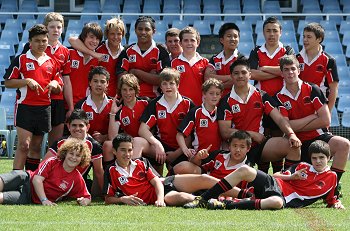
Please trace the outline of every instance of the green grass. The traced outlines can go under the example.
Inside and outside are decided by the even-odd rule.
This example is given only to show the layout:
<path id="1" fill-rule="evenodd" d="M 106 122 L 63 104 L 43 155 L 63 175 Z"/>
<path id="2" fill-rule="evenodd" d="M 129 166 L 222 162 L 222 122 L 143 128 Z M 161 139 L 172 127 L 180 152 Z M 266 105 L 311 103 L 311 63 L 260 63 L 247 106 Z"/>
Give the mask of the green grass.
<path id="1" fill-rule="evenodd" d="M 90 207 L 81 207 L 76 205 L 76 202 L 70 202 L 64 202 L 55 207 L 46 207 L 38 205 L 20 206 L 0 206 L 0 230 L 33 230 L 37 229 L 64 230 L 114 230 L 118 229 L 125 230 L 243 230 L 344 230 L 348 230 L 350 222 L 350 209 L 343 210 L 327 209 L 321 201 L 302 209 L 287 209 L 276 211 L 240 211 L 236 210 L 226 211 L 210 211 L 203 209 L 187 210 L 175 207 L 157 208 L 152 206 L 140 207 L 134 207 L 118 205 L 107 206 L 101 201 L 94 201 Z M 344 196 L 342 201 L 346 208 L 350 206 L 350 163 L 342 179 L 342 191 Z M 0 159 L 0 173 L 7 172 L 11 170 L 13 160 L 4 159 Z"/>

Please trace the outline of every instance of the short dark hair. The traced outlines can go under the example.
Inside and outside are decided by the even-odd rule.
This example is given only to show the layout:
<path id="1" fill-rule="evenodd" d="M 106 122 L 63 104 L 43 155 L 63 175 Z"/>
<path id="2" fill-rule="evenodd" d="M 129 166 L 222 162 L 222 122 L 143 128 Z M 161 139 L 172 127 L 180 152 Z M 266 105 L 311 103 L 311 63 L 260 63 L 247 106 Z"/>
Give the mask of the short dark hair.
<path id="1" fill-rule="evenodd" d="M 247 146 L 250 147 L 251 147 L 252 141 L 252 139 L 249 133 L 243 130 L 238 130 L 232 134 L 229 138 L 229 143 L 231 143 L 233 139 L 246 140 Z"/>
<path id="2" fill-rule="evenodd" d="M 314 22 L 312 23 L 310 23 L 305 26 L 303 31 L 312 32 L 315 34 L 316 39 L 321 38 L 320 44 L 321 43 L 322 43 L 324 39 L 325 35 L 325 31 L 321 24 Z"/>
<path id="3" fill-rule="evenodd" d="M 310 158 L 313 153 L 321 153 L 327 156 L 328 159 L 331 155 L 330 151 L 330 147 L 329 144 L 321 140 L 314 140 L 316 141 L 312 142 L 308 149 L 308 154 Z"/>
<path id="4" fill-rule="evenodd" d="M 41 35 L 46 35 L 48 38 L 48 31 L 45 25 L 41 24 L 37 24 L 35 25 L 28 30 L 29 36 L 29 41 L 31 41 L 31 40 L 34 36 Z"/>
<path id="5" fill-rule="evenodd" d="M 96 22 L 90 22 L 85 24 L 79 36 L 79 39 L 84 42 L 87 37 L 87 34 L 91 32 L 92 34 L 96 36 L 99 41 L 101 42 L 103 38 L 103 32 L 101 26 Z"/>
<path id="6" fill-rule="evenodd" d="M 116 151 L 120 145 L 120 143 L 124 142 L 128 142 L 132 143 L 133 141 L 133 137 L 125 133 L 119 133 L 121 134 L 117 134 L 115 138 L 114 138 L 112 142 L 113 146 L 113 147 Z"/>
<path id="7" fill-rule="evenodd" d="M 149 22 L 153 30 L 157 29 L 155 27 L 155 20 L 150 16 L 138 16 L 140 17 L 136 20 L 135 25 L 135 29 L 136 29 L 139 23 L 144 22 Z"/>
<path id="8" fill-rule="evenodd" d="M 239 59 L 238 59 L 231 64 L 230 69 L 230 71 L 231 75 L 233 71 L 236 66 L 241 65 L 246 66 L 248 70 L 250 70 L 250 66 L 248 60 L 249 59 L 243 58 Z"/>
<path id="9" fill-rule="evenodd" d="M 299 62 L 295 56 L 296 55 L 283 55 L 285 56 L 281 57 L 279 61 L 280 65 L 280 70 L 282 71 L 284 66 L 287 65 L 291 65 L 295 64 L 297 67 L 298 69 L 299 67 Z"/>
<path id="10" fill-rule="evenodd" d="M 232 29 L 238 31 L 238 34 L 240 34 L 240 30 L 238 26 L 234 23 L 225 23 L 220 27 L 219 32 L 219 38 L 223 38 L 226 31 Z"/>
<path id="11" fill-rule="evenodd" d="M 281 22 L 276 18 L 278 17 L 272 16 L 270 17 L 269 17 L 264 21 L 263 25 L 263 29 L 264 29 L 266 25 L 270 23 L 274 24 L 275 23 L 279 25 L 280 30 L 282 30 L 282 26 Z"/>
<path id="12" fill-rule="evenodd" d="M 97 66 L 93 67 L 90 71 L 88 75 L 88 81 L 90 82 L 92 80 L 93 76 L 97 74 L 98 75 L 102 75 L 106 76 L 106 80 L 109 81 L 110 77 L 110 75 L 108 71 L 107 71 L 105 67 L 101 66 Z"/>
<path id="13" fill-rule="evenodd" d="M 179 37 L 180 29 L 172 27 L 173 28 L 169 28 L 166 32 L 165 35 L 165 39 L 166 41 L 167 37 L 175 37 L 175 36 Z"/>
<path id="14" fill-rule="evenodd" d="M 67 119 L 66 121 L 69 125 L 73 120 L 82 120 L 87 126 L 89 123 L 88 117 L 85 111 L 81 109 L 74 109 L 71 114 Z"/>

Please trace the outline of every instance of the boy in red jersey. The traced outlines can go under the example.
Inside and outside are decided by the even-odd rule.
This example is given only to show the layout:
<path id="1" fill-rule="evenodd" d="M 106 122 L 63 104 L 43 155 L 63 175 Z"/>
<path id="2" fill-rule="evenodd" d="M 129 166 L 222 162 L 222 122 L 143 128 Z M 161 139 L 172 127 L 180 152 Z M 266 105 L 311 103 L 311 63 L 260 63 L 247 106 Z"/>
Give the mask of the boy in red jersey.
<path id="1" fill-rule="evenodd" d="M 179 35 L 181 47 L 182 47 L 183 51 L 179 56 L 171 61 L 171 67 L 178 70 L 181 74 L 179 86 L 179 92 L 180 94 L 189 98 L 193 101 L 196 106 L 201 105 L 202 101 L 202 95 L 201 88 L 204 81 L 204 73 L 205 69 L 208 65 L 208 60 L 199 55 L 196 51 L 200 43 L 200 36 L 198 32 L 195 28 L 191 27 L 186 27 L 181 30 Z"/>
<path id="2" fill-rule="evenodd" d="M 298 76 L 300 72 L 298 60 L 293 56 L 286 56 L 280 59 L 280 65 L 285 84 L 281 91 L 276 96 L 279 106 L 282 115 L 289 120 L 291 126 L 302 143 L 301 152 L 301 157 L 302 161 L 311 162 L 307 154 L 308 146 L 315 140 L 323 140 L 329 144 L 333 161 L 331 170 L 337 173 L 338 181 L 340 180 L 342 175 L 344 172 L 349 155 L 350 143 L 348 139 L 340 136 L 335 136 L 330 133 L 327 128 L 329 127 L 331 119 L 328 104 L 327 106 L 325 97 L 317 85 L 301 81 Z"/>
<path id="3" fill-rule="evenodd" d="M 75 37 L 69 38 L 69 42 L 72 46 L 74 48 L 95 58 L 99 60 L 99 65 L 100 65 L 106 68 L 110 75 L 110 78 L 108 88 L 106 94 L 111 97 L 115 96 L 117 92 L 117 86 L 118 80 L 116 74 L 116 69 L 119 55 L 124 49 L 121 43 L 123 38 L 125 35 L 125 26 L 122 20 L 117 18 L 112 18 L 107 20 L 104 29 L 104 35 L 107 40 L 103 41 L 100 46 L 98 46 L 96 50 L 91 50 L 85 46 L 83 42 L 79 39 Z"/>
<path id="4" fill-rule="evenodd" d="M 218 108 L 218 120 L 221 136 L 225 140 L 229 138 L 234 131 L 241 130 L 245 130 L 250 134 L 253 140 L 252 147 L 247 155 L 250 162 L 254 164 L 261 160 L 264 161 L 275 161 L 282 160 L 285 156 L 285 167 L 287 168 L 300 160 L 300 149 L 301 143 L 295 134 L 288 122 L 279 112 L 275 107 L 278 104 L 266 93 L 257 89 L 248 82 L 251 75 L 248 63 L 246 59 L 239 59 L 231 65 L 231 73 L 234 83 L 231 93 L 223 97 L 220 102 Z M 277 124 L 286 135 L 288 137 L 276 137 L 268 138 L 264 136 L 264 129 L 262 126 L 262 119 L 264 114 L 270 116 Z"/>
<path id="5" fill-rule="evenodd" d="M 169 57 L 171 61 L 172 60 L 178 57 L 183 51 L 181 46 L 180 45 L 180 40 L 179 36 L 180 30 L 177 28 L 170 28 L 166 31 L 165 36 L 165 44 L 169 53 Z"/>
<path id="6" fill-rule="evenodd" d="M 85 98 L 78 102 L 75 106 L 75 108 L 79 108 L 83 110 L 87 113 L 89 121 L 90 126 L 89 133 L 95 140 L 102 144 L 108 139 L 108 132 L 109 116 L 110 110 L 112 106 L 113 100 L 106 95 L 110 77 L 108 72 L 105 68 L 101 66 L 97 66 L 92 69 L 89 73 L 88 78 L 89 82 L 90 94 Z"/>
<path id="7" fill-rule="evenodd" d="M 145 96 L 151 98 L 156 98 L 159 94 L 157 90 L 160 83 L 159 74 L 162 69 L 170 66 L 169 54 L 161 44 L 157 44 L 153 39 L 153 35 L 156 31 L 154 18 L 147 16 L 140 16 L 135 23 L 135 32 L 138 39 L 136 44 L 132 44 L 124 50 L 121 53 L 118 60 L 116 72 L 118 77 L 119 76 L 126 73 L 134 74 L 138 79 L 140 84 L 140 96 Z"/>
<path id="8" fill-rule="evenodd" d="M 235 23 L 224 23 L 219 30 L 219 40 L 223 47 L 223 50 L 219 54 L 215 55 L 209 60 L 209 64 L 205 70 L 204 79 L 206 80 L 209 78 L 214 78 L 222 81 L 224 85 L 225 90 L 224 91 L 223 96 L 227 94 L 231 91 L 233 83 L 230 73 L 230 67 L 232 63 L 238 59 L 242 58 L 245 56 L 239 52 L 237 48 L 240 40 L 240 31 L 238 27 Z"/>
<path id="9" fill-rule="evenodd" d="M 90 151 L 86 143 L 78 139 L 70 138 L 59 148 L 57 157 L 50 158 L 40 164 L 39 168 L 34 172 L 30 171 L 26 172 L 21 170 L 13 170 L 12 172 L 0 175 L 0 204 L 28 204 L 30 203 L 41 204 L 45 206 L 54 206 L 59 201 L 67 197 L 76 198 L 79 205 L 86 206 L 90 204 L 91 200 L 91 196 L 88 191 L 81 175 L 77 169 L 78 165 L 83 167 L 89 164 L 90 160 Z"/>
<path id="10" fill-rule="evenodd" d="M 186 208 L 206 207 L 210 209 L 268 209 L 297 208 L 308 206 L 320 199 L 325 199 L 328 207 L 339 209 L 345 209 L 341 202 L 336 198 L 335 193 L 337 185 L 337 177 L 335 173 L 331 171 L 327 164 L 330 158 L 330 152 L 329 145 L 321 140 L 317 140 L 312 143 L 309 148 L 309 154 L 312 164 L 304 163 L 303 162 L 293 166 L 283 173 L 279 172 L 272 176 L 245 165 L 239 168 L 234 172 L 228 175 L 213 187 L 194 200 L 194 201 L 183 206 Z M 214 200 L 207 201 L 211 198 L 217 198 L 217 196 L 228 190 L 241 181 L 247 181 L 254 189 L 255 198 L 222 202 Z"/>
<path id="11" fill-rule="evenodd" d="M 194 106 L 191 100 L 186 97 L 183 97 L 178 91 L 180 74 L 177 70 L 170 68 L 165 68 L 160 75 L 160 81 L 161 79 L 160 87 L 163 93 L 163 95 L 156 98 L 149 103 L 141 117 L 141 124 L 139 130 L 139 135 L 147 140 L 143 152 L 148 157 L 154 158 L 159 165 L 157 170 L 161 175 L 162 171 L 162 165 L 166 162 L 171 168 L 180 162 L 188 159 L 188 157 L 183 153 L 176 140 L 177 127 L 181 122 L 192 107 Z M 158 138 L 155 137 L 150 130 L 154 127 L 156 126 L 158 133 Z"/>
<path id="12" fill-rule="evenodd" d="M 338 93 L 338 85 L 339 79 L 337 70 L 336 61 L 333 57 L 323 50 L 321 44 L 324 39 L 325 32 L 323 28 L 320 24 L 316 23 L 310 23 L 304 28 L 303 37 L 303 41 L 304 47 L 297 56 L 297 58 L 300 64 L 300 73 L 299 78 L 304 81 L 316 84 L 320 87 L 325 96 L 328 100 L 328 106 L 331 111 L 335 104 Z"/>
<path id="13" fill-rule="evenodd" d="M 16 152 L 13 164 L 13 170 L 23 169 L 25 164 L 27 170 L 34 170 L 38 167 L 41 147 L 43 135 L 51 130 L 51 105 L 50 95 L 54 93 L 58 94 L 61 90 L 62 81 L 59 77 L 58 64 L 45 53 L 48 43 L 48 30 L 44 25 L 39 24 L 32 27 L 29 31 L 29 38 L 30 48 L 27 52 L 16 57 L 11 64 L 4 77 L 5 81 L 5 87 L 10 88 L 18 88 L 19 92 L 16 111 L 15 126 L 17 127 L 18 141 Z M 27 164 L 27 157 L 29 153 L 35 158 L 34 164 Z"/>
<path id="14" fill-rule="evenodd" d="M 70 49 L 71 69 L 70 79 L 71 81 L 73 92 L 73 103 L 74 105 L 82 99 L 88 95 L 89 86 L 88 79 L 88 74 L 93 66 L 98 66 L 98 59 L 94 58 L 88 54 L 79 51 L 74 49 Z M 89 50 L 94 51 L 98 46 L 103 37 L 103 33 L 101 28 L 99 24 L 94 22 L 89 23 L 85 24 L 79 36 L 79 38 Z"/>
<path id="15" fill-rule="evenodd" d="M 203 105 L 192 108 L 178 127 L 178 132 L 176 136 L 176 139 L 183 152 L 189 159 L 193 158 L 193 154 L 200 150 L 204 149 L 210 146 L 209 152 L 220 149 L 221 145 L 221 136 L 220 134 L 217 119 L 217 105 L 221 97 L 224 87 L 221 81 L 211 78 L 204 82 L 202 87 L 203 101 Z M 174 172 L 177 174 L 192 173 L 192 171 L 185 166 L 189 163 L 185 161 L 174 167 Z M 192 145 L 193 149 L 191 149 L 187 146 L 185 138 L 187 137 L 191 138 L 192 135 Z"/>

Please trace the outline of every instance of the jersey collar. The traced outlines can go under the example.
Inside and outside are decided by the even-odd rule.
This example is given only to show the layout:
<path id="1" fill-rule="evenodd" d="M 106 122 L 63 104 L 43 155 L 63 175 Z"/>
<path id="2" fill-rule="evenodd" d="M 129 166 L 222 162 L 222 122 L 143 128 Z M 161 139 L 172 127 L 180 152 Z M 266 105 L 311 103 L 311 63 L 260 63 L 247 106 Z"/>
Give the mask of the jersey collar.
<path id="1" fill-rule="evenodd" d="M 234 89 L 234 88 L 233 86 L 230 94 L 230 97 L 242 104 L 247 104 L 247 102 L 248 102 L 250 98 L 256 90 L 256 89 L 253 85 L 249 84 L 249 89 L 248 96 L 246 102 L 243 101 L 237 94 Z"/>
<path id="2" fill-rule="evenodd" d="M 294 98 L 293 96 L 286 87 L 285 82 L 284 83 L 282 88 L 280 92 L 280 93 L 289 97 L 295 100 L 297 99 L 301 92 L 301 89 L 303 81 L 299 79 L 298 81 L 298 85 L 299 89 L 298 92 Z"/>
<path id="3" fill-rule="evenodd" d="M 51 58 L 45 53 L 44 54 L 44 58 L 42 59 L 40 59 L 40 61 L 36 58 L 35 58 L 30 49 L 26 52 L 26 56 L 29 60 L 30 59 L 37 61 L 38 65 L 40 66 L 48 60 Z"/>
<path id="4" fill-rule="evenodd" d="M 90 62 L 93 58 L 92 56 L 88 55 L 88 57 L 89 57 L 87 61 L 85 63 L 84 53 L 80 52 L 81 51 L 76 50 L 78 55 L 82 57 L 84 65 L 85 65 Z"/>
<path id="5" fill-rule="evenodd" d="M 54 54 L 62 44 L 61 45 L 60 41 L 58 41 L 57 45 L 54 47 L 49 44 L 48 43 L 47 49 L 49 49 L 52 55 L 53 54 Z"/>
<path id="6" fill-rule="evenodd" d="M 222 65 L 223 63 L 224 65 L 228 63 L 233 59 L 237 57 L 238 57 L 238 49 L 235 49 L 232 55 L 226 60 L 225 59 L 224 51 L 221 51 L 217 56 L 217 58 L 221 58 L 222 62 L 221 60 Z"/>
<path id="7" fill-rule="evenodd" d="M 94 102 L 91 97 L 91 94 L 89 94 L 86 100 L 86 104 L 90 106 L 91 106 L 92 109 L 97 113 L 101 113 L 103 110 L 108 104 L 108 99 L 106 95 L 104 96 L 103 103 L 99 111 L 98 108 L 97 108 L 95 103 Z"/>
<path id="8" fill-rule="evenodd" d="M 237 169 L 242 166 L 245 165 L 245 164 L 247 160 L 247 155 L 243 161 L 233 166 L 228 166 L 228 164 L 230 160 L 230 153 L 225 153 L 227 154 L 223 154 L 224 160 L 225 158 L 224 165 L 226 169 Z"/>
<path id="9" fill-rule="evenodd" d="M 149 53 L 153 50 L 152 49 L 156 48 L 156 43 L 153 39 L 152 42 L 152 43 L 150 47 L 143 53 L 142 53 L 140 48 L 139 47 L 137 43 L 132 46 L 132 49 L 136 51 L 137 53 L 143 57 L 144 57 Z"/>
<path id="10" fill-rule="evenodd" d="M 130 172 L 128 172 L 123 168 L 118 165 L 117 161 L 115 161 L 116 169 L 120 174 L 126 177 L 128 177 L 132 176 L 132 174 L 135 169 L 137 165 L 135 161 L 131 160 L 130 161 Z"/>
<path id="11" fill-rule="evenodd" d="M 266 43 L 263 44 L 259 49 L 261 52 L 266 53 L 267 56 L 271 59 L 273 59 L 276 54 L 283 48 L 283 44 L 280 42 L 278 43 L 278 47 L 274 52 L 274 53 L 270 55 L 267 49 L 266 48 Z"/>
<path id="12" fill-rule="evenodd" d="M 202 55 L 201 57 L 200 54 L 196 52 L 195 59 L 194 59 L 190 62 L 188 59 L 183 56 L 183 53 L 180 54 L 178 58 L 179 59 L 183 61 L 188 63 L 191 67 L 197 63 L 199 61 L 203 59 Z"/>
<path id="13" fill-rule="evenodd" d="M 110 56 L 114 59 L 118 58 L 120 54 L 124 49 L 124 48 L 120 43 L 119 49 L 116 55 L 113 56 L 111 51 L 109 47 L 109 42 L 107 39 L 105 42 L 106 48 Z"/>
<path id="14" fill-rule="evenodd" d="M 170 109 L 169 105 L 165 99 L 165 98 L 164 94 L 159 100 L 158 103 L 166 108 L 168 113 L 171 113 L 176 110 L 177 106 L 183 101 L 183 97 L 178 93 L 177 94 L 177 100 L 172 109 L 171 107 Z"/>
<path id="15" fill-rule="evenodd" d="M 306 51 L 303 46 L 302 50 L 300 51 L 300 55 L 301 55 L 303 59 L 305 64 L 309 66 L 313 64 L 321 55 L 323 53 L 323 49 L 321 45 L 318 46 L 320 46 L 320 50 L 318 54 L 314 57 L 315 58 L 309 61 L 308 58 L 307 53 L 306 55 Z"/>
<path id="16" fill-rule="evenodd" d="M 213 122 L 215 122 L 217 117 L 217 115 L 216 110 L 217 112 L 217 107 L 215 107 L 214 112 L 215 110 L 215 115 L 213 116 L 211 116 L 209 111 L 205 108 L 204 104 L 201 105 L 202 109 L 202 113 L 207 117 Z"/>
<path id="17" fill-rule="evenodd" d="M 311 165 L 309 171 L 314 173 L 319 174 L 326 172 L 330 170 L 330 167 L 328 166 L 323 170 L 325 171 L 320 172 L 316 171 L 314 167 Z"/>

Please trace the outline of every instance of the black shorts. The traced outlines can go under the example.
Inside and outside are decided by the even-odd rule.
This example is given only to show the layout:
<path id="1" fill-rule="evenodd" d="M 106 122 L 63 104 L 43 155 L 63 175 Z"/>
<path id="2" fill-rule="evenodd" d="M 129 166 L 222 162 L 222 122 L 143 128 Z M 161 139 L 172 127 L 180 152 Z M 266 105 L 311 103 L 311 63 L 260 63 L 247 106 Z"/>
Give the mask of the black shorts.
<path id="1" fill-rule="evenodd" d="M 64 100 L 58 100 L 54 99 L 52 100 L 51 101 L 51 126 L 57 126 L 64 123 L 65 121 L 65 115 Z"/>
<path id="2" fill-rule="evenodd" d="M 260 161 L 264 147 L 267 142 L 270 138 L 267 138 L 263 143 L 255 145 L 256 146 L 251 147 L 251 148 L 247 154 L 247 158 L 251 164 L 251 166 L 253 166 Z"/>
<path id="3" fill-rule="evenodd" d="M 284 203 L 283 207 L 285 207 L 286 203 L 282 192 L 275 178 L 270 175 L 263 172 L 259 170 L 257 170 L 257 175 L 255 179 L 247 185 L 249 186 L 247 187 L 253 186 L 254 188 L 254 193 L 256 198 L 260 199 L 264 199 L 273 196 L 277 196 L 282 198 Z"/>
<path id="4" fill-rule="evenodd" d="M 173 183 L 175 176 L 173 175 L 171 176 L 169 176 L 165 178 L 164 179 L 163 183 L 164 187 L 164 196 L 170 192 L 173 191 L 177 191 L 177 190 L 173 184 Z"/>
<path id="5" fill-rule="evenodd" d="M 14 170 L 10 172 L 2 174 L 0 176 L 4 183 L 3 194 L 3 204 L 27 204 L 31 203 L 31 195 L 30 178 L 29 174 L 25 171 L 21 170 Z"/>
<path id="6" fill-rule="evenodd" d="M 314 142 L 316 140 L 321 140 L 327 143 L 328 143 L 331 138 L 334 137 L 331 133 L 325 133 L 311 140 L 305 141 L 302 143 L 301 150 L 301 161 L 304 162 L 311 163 L 311 160 L 308 154 L 308 149 L 312 142 Z"/>
<path id="7" fill-rule="evenodd" d="M 17 109 L 16 118 L 16 126 L 24 129 L 34 134 L 35 135 L 41 136 L 47 133 L 51 130 L 51 106 L 34 106 L 19 104 Z"/>

